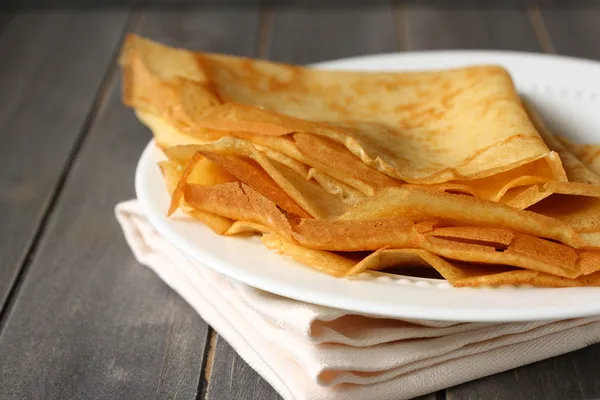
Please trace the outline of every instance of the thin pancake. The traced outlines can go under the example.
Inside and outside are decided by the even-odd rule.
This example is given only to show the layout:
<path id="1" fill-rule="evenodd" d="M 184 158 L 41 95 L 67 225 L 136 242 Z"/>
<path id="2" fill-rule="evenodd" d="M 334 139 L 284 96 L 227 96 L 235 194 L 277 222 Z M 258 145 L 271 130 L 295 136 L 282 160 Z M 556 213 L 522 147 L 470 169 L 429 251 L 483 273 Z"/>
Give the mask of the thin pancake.
<path id="1" fill-rule="evenodd" d="M 558 136 L 556 137 L 566 149 L 567 149 L 592 171 L 600 175 L 600 145 L 596 144 L 579 144 L 572 141 L 564 137 Z"/>
<path id="2" fill-rule="evenodd" d="M 313 179 L 322 186 L 325 191 L 338 197 L 343 204 L 356 204 L 366 196 L 350 186 L 338 180 L 319 170 L 310 167 L 306 164 L 306 160 L 295 147 L 292 141 L 281 137 L 274 137 L 250 135 L 239 132 L 220 132 L 209 140 L 207 136 L 197 137 L 182 132 L 165 120 L 151 114 L 137 111 L 138 118 L 151 129 L 158 145 L 167 151 L 187 145 L 209 144 L 229 135 L 252 141 L 254 147 L 270 159 L 274 160 L 295 171 L 306 179 Z M 181 156 L 180 162 L 186 162 L 191 156 L 191 152 L 184 152 Z"/>
<path id="3" fill-rule="evenodd" d="M 307 164 L 349 185 L 366 195 L 371 196 L 377 191 L 386 187 L 391 187 L 400 186 L 401 182 L 395 180 L 362 162 L 359 158 L 355 156 L 343 146 L 325 138 L 321 138 L 315 135 L 305 134 L 293 134 L 295 146 L 299 151 Z"/>
<path id="4" fill-rule="evenodd" d="M 297 224 L 292 223 L 292 238 L 304 247 L 317 250 L 353 252 L 360 251 L 372 251 L 387 247 L 394 249 L 409 248 L 419 248 L 452 260 L 482 264 L 490 264 L 511 266 L 538 271 L 564 277 L 575 278 L 582 274 L 579 262 L 579 254 L 586 254 L 587 259 L 586 272 L 600 266 L 594 266 L 592 255 L 597 253 L 583 251 L 579 252 L 567 246 L 542 239 L 506 230 L 491 229 L 476 227 L 464 227 L 436 228 L 428 232 L 420 233 L 412 221 L 401 218 L 390 218 L 375 220 L 333 221 L 303 220 Z"/>
<path id="5" fill-rule="evenodd" d="M 524 176 L 519 179 L 527 185 L 512 186 L 499 201 L 514 208 L 525 209 L 555 194 L 565 194 L 577 196 L 585 196 L 600 197 L 600 176 L 590 169 L 565 147 L 558 138 L 551 133 L 540 115 L 535 109 L 532 103 L 524 99 L 525 108 L 534 125 L 549 148 L 559 155 L 566 174 L 566 180 L 556 181 L 549 179 L 528 179 Z"/>
<path id="6" fill-rule="evenodd" d="M 328 192 L 315 182 L 310 181 L 285 165 L 267 157 L 256 149 L 251 143 L 244 140 L 230 137 L 223 137 L 217 141 L 202 145 L 178 146 L 172 149 L 167 149 L 166 152 L 179 151 L 184 157 L 199 151 L 206 156 L 214 153 L 212 157 L 220 162 L 222 167 L 266 196 L 288 211 L 302 217 L 311 216 L 319 218 L 326 218 L 341 214 L 347 208 L 341 200 Z M 258 164 L 251 168 L 249 161 L 245 161 L 241 158 L 249 158 Z M 245 167 L 240 164 L 244 163 Z"/>
<path id="7" fill-rule="evenodd" d="M 226 182 L 230 179 L 225 175 L 226 171 L 217 171 L 206 163 L 199 163 L 198 169 L 184 174 L 184 168 L 177 163 L 171 160 L 160 161 L 159 166 L 169 193 L 173 196 L 182 196 L 182 194 L 175 194 L 176 190 L 184 191 L 181 183 L 185 175 L 186 181 L 196 184 L 203 184 L 207 182 L 207 177 L 213 185 L 222 182 Z M 233 220 L 207 211 L 197 209 L 187 203 L 181 204 L 180 199 L 176 199 L 174 203 L 186 214 L 205 224 L 216 233 L 222 235 L 226 233 L 233 223 Z M 199 169 L 210 174 L 199 173 Z"/>
<path id="8" fill-rule="evenodd" d="M 440 219 L 451 222 L 456 225 L 469 225 L 504 228 L 538 237 L 548 238 L 559 241 L 574 247 L 600 247 L 600 242 L 590 241 L 582 237 L 569 225 L 554 218 L 529 211 L 514 209 L 502 204 L 486 201 L 463 195 L 444 193 L 434 191 L 403 188 L 388 188 L 373 197 L 354 207 L 338 218 L 346 220 L 387 218 L 394 217 L 402 217 L 414 220 Z"/>
<path id="9" fill-rule="evenodd" d="M 578 279 L 559 277 L 541 272 L 522 269 L 500 265 L 476 265 L 446 260 L 426 250 L 410 248 L 406 249 L 394 249 L 382 248 L 368 255 L 358 262 L 352 257 L 327 251 L 310 249 L 298 245 L 289 240 L 274 234 L 269 233 L 263 236 L 263 243 L 269 248 L 280 253 L 291 257 L 307 266 L 336 277 L 354 277 L 365 271 L 384 271 L 390 268 L 419 265 L 432 267 L 437 271 L 451 284 L 458 287 L 468 287 L 485 285 L 524 284 L 539 286 L 564 287 L 595 285 L 600 285 L 600 276 L 593 274 Z"/>
<path id="10" fill-rule="evenodd" d="M 253 223 L 271 228 L 276 232 L 287 237 L 291 236 L 291 228 L 287 219 L 274 203 L 244 183 L 236 182 L 230 182 L 213 186 L 207 186 L 188 184 L 184 186 L 184 196 L 186 203 L 195 209 L 215 214 L 236 221 L 243 221 L 247 223 Z"/>
<path id="11" fill-rule="evenodd" d="M 541 116 L 536 110 L 531 102 L 524 101 L 525 108 L 529 116 L 543 139 L 550 149 L 558 153 L 562 162 L 564 168 L 569 182 L 575 182 L 583 184 L 596 185 L 600 185 L 600 176 L 585 165 L 577 156 L 570 152 L 556 136 L 552 134 Z"/>
<path id="12" fill-rule="evenodd" d="M 559 172 L 560 167 L 528 119 L 509 75 L 503 68 L 495 66 L 481 66 L 442 71 L 394 73 L 375 73 L 324 71 L 243 58 L 173 49 L 129 34 L 120 59 L 125 79 L 124 102 L 135 108 L 148 109 L 190 131 L 201 129 L 249 132 L 262 135 L 283 135 L 295 132 L 311 133 L 327 137 L 344 145 L 364 162 L 390 176 L 412 183 L 441 183 L 458 179 L 472 179 L 486 177 L 530 163 L 543 165 L 550 162 Z M 148 88 L 157 85 L 161 90 L 161 100 Z"/>
<path id="13" fill-rule="evenodd" d="M 541 117 L 530 102 L 524 101 L 525 107 L 531 119 L 549 148 L 559 154 L 569 182 L 562 182 L 550 181 L 534 185 L 530 187 L 513 189 L 501 201 L 512 207 L 523 209 L 528 208 L 547 198 L 551 198 L 557 195 L 570 195 L 575 197 L 571 199 L 564 196 L 559 196 L 560 201 L 547 200 L 540 209 L 544 210 L 545 215 L 563 215 L 563 213 L 549 209 L 550 204 L 562 209 L 564 204 L 563 200 L 576 202 L 580 204 L 585 203 L 591 206 L 598 203 L 592 200 L 579 200 L 574 198 L 581 196 L 600 197 L 600 176 L 590 169 L 565 147 L 560 140 L 551 133 Z"/>

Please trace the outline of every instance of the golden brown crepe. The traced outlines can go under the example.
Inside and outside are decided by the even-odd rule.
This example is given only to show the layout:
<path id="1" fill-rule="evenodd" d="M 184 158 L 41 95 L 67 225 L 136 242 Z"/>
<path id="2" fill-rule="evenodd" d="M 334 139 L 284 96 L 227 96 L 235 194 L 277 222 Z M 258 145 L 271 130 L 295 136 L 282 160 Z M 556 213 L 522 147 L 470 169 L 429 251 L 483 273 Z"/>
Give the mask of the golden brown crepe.
<path id="1" fill-rule="evenodd" d="M 559 153 L 568 177 L 569 182 L 548 182 L 525 189 L 514 198 L 505 202 L 512 207 L 526 208 L 539 214 L 551 217 L 568 225 L 584 239 L 588 247 L 595 247 L 600 241 L 600 182 L 600 176 L 571 152 L 563 143 L 569 144 L 571 148 L 578 149 L 566 139 L 559 139 L 551 134 L 541 118 L 530 103 L 526 103 L 529 115 L 549 147 Z M 589 162 L 593 162 L 594 158 L 587 155 L 581 156 Z"/>
<path id="2" fill-rule="evenodd" d="M 172 160 L 164 161 L 158 163 L 168 191 L 172 195 L 171 214 L 178 208 L 182 209 L 186 214 L 205 224 L 217 234 L 225 234 L 235 221 L 220 215 L 201 210 L 187 204 L 183 200 L 183 191 L 187 183 L 191 183 L 199 185 L 213 185 L 234 180 L 234 178 L 211 163 L 207 160 L 203 160 L 198 156 L 186 167 Z"/>
<path id="3" fill-rule="evenodd" d="M 344 255 L 362 251 L 373 251 L 384 254 L 432 254 L 426 260 L 436 260 L 441 256 L 459 266 L 452 268 L 440 261 L 428 261 L 443 276 L 465 270 L 464 263 L 476 263 L 479 267 L 468 266 L 466 275 L 450 281 L 457 285 L 489 284 L 500 278 L 504 282 L 544 282 L 551 286 L 580 285 L 580 277 L 594 273 L 600 268 L 600 251 L 581 250 L 518 232 L 527 232 L 558 239 L 566 232 L 572 234 L 571 240 L 576 240 L 579 236 L 559 221 L 526 211 L 514 210 L 496 203 L 486 202 L 465 196 L 403 188 L 388 188 L 370 201 L 344 214 L 340 220 L 300 219 L 285 214 L 276 204 L 251 187 L 237 181 L 229 181 L 232 175 L 226 175 L 222 183 L 213 178 L 203 181 L 215 184 L 206 185 L 180 181 L 178 187 L 183 187 L 183 205 L 200 213 L 199 218 L 221 234 L 270 233 L 279 237 L 286 243 L 280 250 L 318 269 L 331 268 L 318 262 L 340 262 L 346 266 L 345 272 L 334 268 L 331 272 L 337 276 L 352 274 L 364 268 L 378 270 L 385 269 L 396 256 L 366 256 L 361 263 Z M 186 147 L 177 149 L 171 161 L 161 163 L 162 171 L 175 170 L 172 176 L 185 175 L 176 161 Z M 195 153 L 184 171 L 190 171 L 190 165 L 198 165 L 199 153 Z M 391 210 L 385 206 L 390 197 L 396 206 Z M 496 278 L 484 278 L 484 271 Z M 174 184 L 167 179 L 168 186 L 173 190 Z M 493 227 L 484 227 L 489 221 L 493 221 Z M 537 272 L 518 273 L 520 269 Z M 331 251 L 344 252 L 336 254 Z"/>
<path id="4" fill-rule="evenodd" d="M 530 181 L 534 185 L 511 188 L 502 199 L 503 203 L 515 208 L 524 209 L 529 207 L 556 193 L 566 195 L 600 197 L 600 176 L 591 170 L 562 144 L 560 140 L 551 133 L 541 117 L 530 102 L 524 101 L 526 110 L 541 136 L 550 149 L 554 151 L 559 155 L 567 177 L 567 181 L 544 181 L 539 178 L 538 182 Z"/>
<path id="5" fill-rule="evenodd" d="M 578 144 L 564 137 L 558 136 L 556 137 L 565 148 L 575 156 L 593 172 L 600 175 L 600 145 L 596 144 Z"/>
<path id="6" fill-rule="evenodd" d="M 331 194 L 315 183 L 288 166 L 266 156 L 255 148 L 252 144 L 244 140 L 230 137 L 224 137 L 214 142 L 199 145 L 179 146 L 170 148 L 165 151 L 172 157 L 175 152 L 180 153 L 180 160 L 189 159 L 193 153 L 198 152 L 219 165 L 231 174 L 260 192 L 290 213 L 303 217 L 314 216 L 312 217 L 326 218 L 343 213 L 347 208 L 343 202 L 336 196 Z"/>
<path id="7" fill-rule="evenodd" d="M 257 232 L 269 232 L 280 235 L 297 246 L 309 250 L 353 252 L 362 251 L 375 251 L 383 248 L 400 249 L 418 248 L 448 259 L 459 261 L 517 267 L 572 279 L 597 271 L 600 266 L 600 252 L 577 250 L 567 246 L 507 229 L 487 228 L 480 226 L 461 226 L 435 227 L 442 224 L 430 219 L 431 215 L 412 213 L 408 215 L 383 218 L 376 216 L 367 219 L 325 220 L 289 218 L 271 201 L 247 185 L 236 182 L 229 182 L 210 186 L 187 184 L 184 190 L 185 203 L 198 210 L 242 222 L 237 227 L 228 230 L 226 234 Z"/>
<path id="8" fill-rule="evenodd" d="M 266 246 L 333 276 L 352 277 L 363 271 L 384 271 L 392 267 L 415 265 L 436 270 L 455 287 L 491 284 L 528 284 L 561 287 L 600 284 L 600 177 L 570 150 L 576 146 L 555 138 L 530 106 L 523 105 L 506 70 L 496 66 L 475 66 L 444 71 L 391 73 L 325 71 L 244 58 L 174 49 L 131 35 L 127 38 L 120 59 L 124 74 L 124 101 L 150 129 L 169 160 L 159 163 L 172 202 L 169 214 L 179 209 L 224 236 L 260 234 Z"/>
<path id="9" fill-rule="evenodd" d="M 487 177 L 531 163 L 535 174 L 553 180 L 561 180 L 561 165 L 541 139 L 522 106 L 509 74 L 498 66 L 480 66 L 432 72 L 377 73 L 326 71 L 230 56 L 205 53 L 196 53 L 167 47 L 129 34 L 119 59 L 124 71 L 124 102 L 137 110 L 150 113 L 195 140 L 212 140 L 215 131 L 240 132 L 271 136 L 305 133 L 326 137 L 343 145 L 367 164 L 392 177 L 411 183 L 441 183 L 459 179 L 471 179 Z M 548 164 L 553 176 L 544 176 Z"/>
<path id="10" fill-rule="evenodd" d="M 526 284 L 538 286 L 557 287 L 590 286 L 600 286 L 600 272 L 577 278 L 570 278 L 557 276 L 533 270 L 528 270 L 499 265 L 490 265 L 468 264 L 444 259 L 426 250 L 413 248 L 399 249 L 389 249 L 385 248 L 374 252 L 357 262 L 354 257 L 321 250 L 309 249 L 298 245 L 288 239 L 273 233 L 269 233 L 262 236 L 263 242 L 268 248 L 288 256 L 308 266 L 337 277 L 353 277 L 366 270 L 375 271 L 385 271 L 385 268 L 421 265 L 429 265 L 442 275 L 451 285 L 458 287 L 465 287 L 487 285 L 500 285 L 504 284 L 517 285 Z"/>

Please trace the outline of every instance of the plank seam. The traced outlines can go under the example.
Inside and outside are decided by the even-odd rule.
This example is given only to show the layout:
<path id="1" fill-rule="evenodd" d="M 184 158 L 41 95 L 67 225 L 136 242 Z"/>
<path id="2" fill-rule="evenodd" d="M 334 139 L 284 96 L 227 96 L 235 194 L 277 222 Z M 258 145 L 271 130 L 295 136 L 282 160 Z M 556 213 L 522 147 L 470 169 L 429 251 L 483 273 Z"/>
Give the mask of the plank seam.
<path id="1" fill-rule="evenodd" d="M 588 397 L 584 394 L 585 392 L 582 381 L 580 378 L 580 375 L 576 366 L 575 360 L 574 359 L 573 352 L 569 352 L 571 353 L 568 353 L 568 357 L 574 372 L 575 378 L 576 378 L 579 391 L 581 397 L 585 399 Z"/>
<path id="2" fill-rule="evenodd" d="M 216 352 L 216 346 L 217 334 L 209 325 L 207 335 L 207 344 L 205 347 L 203 357 L 203 363 L 201 369 L 200 377 L 197 391 L 196 400 L 203 400 L 207 398 L 212 370 Z"/>
<path id="3" fill-rule="evenodd" d="M 527 9 L 526 13 L 534 30 L 534 32 L 538 40 L 538 42 L 543 52 L 547 53 L 556 54 L 556 50 L 554 45 L 551 39 L 551 36 L 547 27 L 540 9 L 538 6 L 532 6 Z"/>
<path id="4" fill-rule="evenodd" d="M 100 83 L 99 88 L 81 128 L 74 141 L 61 170 L 55 186 L 51 192 L 39 223 L 24 256 L 16 276 L 8 292 L 4 306 L 0 311 L 0 335 L 1 335 L 21 287 L 27 274 L 30 265 L 37 252 L 39 246 L 43 238 L 52 215 L 61 198 L 62 193 L 78 155 L 101 109 L 106 101 L 107 95 L 114 79 L 117 69 L 116 59 L 119 53 L 121 44 L 127 33 L 137 22 L 137 16 L 133 9 L 125 22 L 120 41 L 116 45 L 108 67 Z"/>
<path id="5" fill-rule="evenodd" d="M 1 23 L 0 24 L 0 34 L 2 33 L 4 29 L 8 26 L 14 17 L 14 14 L 10 13 L 11 14 L 7 14 L 7 18 Z"/>
<path id="6" fill-rule="evenodd" d="M 408 22 L 406 8 L 403 4 L 399 2 L 395 2 L 392 7 L 393 21 L 394 28 L 395 32 L 396 44 L 396 48 L 400 51 L 405 51 L 409 50 Z"/>
<path id="7" fill-rule="evenodd" d="M 269 51 L 271 35 L 274 17 L 274 11 L 272 6 L 269 3 L 261 5 L 259 13 L 259 26 L 257 34 L 256 45 L 255 53 L 258 58 L 267 58 Z"/>
<path id="8" fill-rule="evenodd" d="M 164 348 L 168 350 L 172 342 L 173 333 L 173 329 L 175 324 L 175 317 L 176 311 L 173 304 L 175 298 L 175 294 L 171 293 L 169 296 L 168 306 L 171 310 L 169 328 L 165 336 L 164 343 Z M 161 363 L 161 367 L 159 373 L 158 382 L 156 388 L 155 394 L 155 398 L 158 400 L 160 391 L 164 378 L 167 368 L 167 356 L 168 352 L 165 350 Z M 173 397 L 176 398 L 176 396 Z"/>
<path id="9" fill-rule="evenodd" d="M 435 400 L 450 400 L 450 398 L 448 398 L 448 394 L 446 390 L 441 390 L 435 393 Z"/>

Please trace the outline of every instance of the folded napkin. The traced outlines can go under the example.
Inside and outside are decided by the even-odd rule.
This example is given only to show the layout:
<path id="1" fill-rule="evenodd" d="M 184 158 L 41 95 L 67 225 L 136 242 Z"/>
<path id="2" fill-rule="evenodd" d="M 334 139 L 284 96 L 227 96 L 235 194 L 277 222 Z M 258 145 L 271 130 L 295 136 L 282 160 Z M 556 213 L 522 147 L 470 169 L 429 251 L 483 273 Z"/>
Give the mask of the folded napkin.
<path id="1" fill-rule="evenodd" d="M 518 323 L 460 323 L 418 320 L 376 318 L 289 299 L 250 287 L 220 274 L 189 258 L 163 238 L 149 223 L 137 201 L 133 200 L 116 205 L 116 214 L 129 244 L 139 262 L 149 267 L 192 306 L 240 355 L 244 360 L 271 384 L 284 399 L 408 399 L 468 381 L 578 349 L 600 341 L 600 317 L 567 320 Z"/>

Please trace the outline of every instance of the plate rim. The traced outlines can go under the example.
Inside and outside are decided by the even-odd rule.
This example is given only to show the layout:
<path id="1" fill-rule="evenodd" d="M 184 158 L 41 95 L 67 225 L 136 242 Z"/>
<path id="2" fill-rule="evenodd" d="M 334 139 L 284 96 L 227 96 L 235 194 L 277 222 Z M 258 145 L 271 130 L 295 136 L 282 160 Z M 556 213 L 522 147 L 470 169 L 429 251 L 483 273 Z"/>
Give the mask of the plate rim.
<path id="1" fill-rule="evenodd" d="M 589 303 L 566 306 L 558 308 L 548 306 L 515 310 L 515 308 L 494 308 L 489 314 L 480 309 L 469 309 L 427 308 L 411 305 L 396 305 L 374 309 L 365 302 L 355 301 L 343 303 L 328 296 L 316 297 L 310 292 L 303 293 L 297 290 L 279 290 L 276 285 L 265 283 L 264 279 L 247 273 L 239 273 L 245 268 L 239 267 L 227 270 L 221 266 L 219 260 L 205 251 L 203 257 L 198 256 L 199 249 L 190 247 L 172 227 L 166 216 L 159 215 L 153 211 L 150 199 L 146 194 L 143 185 L 144 180 L 149 172 L 148 166 L 157 161 L 155 157 L 156 148 L 153 138 L 146 146 L 137 164 L 135 174 L 135 192 L 142 207 L 151 224 L 172 244 L 184 253 L 206 266 L 255 288 L 286 297 L 318 305 L 369 315 L 396 318 L 406 318 L 443 321 L 468 322 L 510 322 L 559 319 L 600 315 L 600 288 L 545 288 L 528 289 L 514 288 L 518 291 L 528 290 L 559 291 L 563 292 L 571 290 L 584 291 L 594 291 L 598 301 Z M 537 53 L 489 50 L 434 50 L 410 52 L 372 54 L 326 61 L 310 65 L 319 68 L 332 68 L 341 63 L 372 62 L 386 58 L 417 58 L 423 54 L 431 57 L 451 55 L 458 57 L 465 55 L 485 56 L 491 54 L 497 57 L 512 56 L 532 56 L 541 60 L 551 61 L 558 58 L 569 62 L 582 63 L 600 70 L 600 63 L 586 59 Z M 469 288 L 459 289 L 451 288 L 442 290 L 478 290 Z M 403 290 L 399 285 L 398 290 Z"/>
<path id="2" fill-rule="evenodd" d="M 600 61 L 590 58 L 556 54 L 543 53 L 530 51 L 508 50 L 474 49 L 445 49 L 441 50 L 411 50 L 402 52 L 388 52 L 368 54 L 331 59 L 307 64 L 308 67 L 323 68 L 329 68 L 329 65 L 349 62 L 365 62 L 369 60 L 373 60 L 389 58 L 415 58 L 444 56 L 449 55 L 454 57 L 469 56 L 491 56 L 504 58 L 508 57 L 513 58 L 527 58 L 536 59 L 541 61 L 548 60 L 560 60 L 565 62 L 574 63 L 600 68 Z"/>

